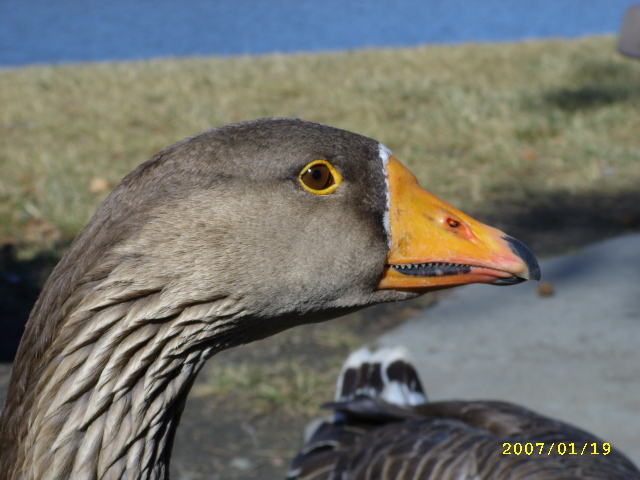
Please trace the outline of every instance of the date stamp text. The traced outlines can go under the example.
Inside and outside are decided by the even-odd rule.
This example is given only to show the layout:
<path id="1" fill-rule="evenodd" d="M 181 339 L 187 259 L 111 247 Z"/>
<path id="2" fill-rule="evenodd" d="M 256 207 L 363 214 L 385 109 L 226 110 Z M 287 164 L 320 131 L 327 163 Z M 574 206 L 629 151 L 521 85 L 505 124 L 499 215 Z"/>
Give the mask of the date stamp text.
<path id="1" fill-rule="evenodd" d="M 503 445 L 503 454 L 508 455 L 551 455 L 555 453 L 562 455 L 608 455 L 611 451 L 611 443 L 581 443 L 569 442 L 549 443 L 539 442 L 535 443 L 531 442 L 524 443 L 518 442 L 505 442 Z"/>

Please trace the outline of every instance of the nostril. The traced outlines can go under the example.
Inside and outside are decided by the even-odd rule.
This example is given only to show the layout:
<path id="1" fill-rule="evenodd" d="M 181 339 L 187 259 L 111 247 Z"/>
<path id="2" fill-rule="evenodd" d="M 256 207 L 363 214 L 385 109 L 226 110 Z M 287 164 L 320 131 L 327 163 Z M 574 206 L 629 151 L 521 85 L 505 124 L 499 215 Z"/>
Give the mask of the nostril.
<path id="1" fill-rule="evenodd" d="M 450 227 L 454 228 L 458 228 L 460 226 L 460 222 L 451 218 L 450 217 L 447 221 L 447 223 Z"/>

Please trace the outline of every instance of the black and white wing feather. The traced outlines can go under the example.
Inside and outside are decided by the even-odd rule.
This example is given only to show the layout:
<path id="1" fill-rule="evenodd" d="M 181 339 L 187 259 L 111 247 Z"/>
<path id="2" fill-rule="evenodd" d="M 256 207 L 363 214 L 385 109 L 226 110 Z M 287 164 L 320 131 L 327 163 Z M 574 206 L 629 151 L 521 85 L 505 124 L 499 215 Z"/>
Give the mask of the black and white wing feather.
<path id="1" fill-rule="evenodd" d="M 470 401 L 428 402 L 417 373 L 401 351 L 396 349 L 372 353 L 367 350 L 356 351 L 346 363 L 342 370 L 335 402 L 325 405 L 334 410 L 333 418 L 322 422 L 294 461 L 287 480 L 547 480 L 592 479 L 625 480 L 640 479 L 640 473 L 628 459 L 613 447 L 608 455 L 603 455 L 602 440 L 587 432 L 509 403 L 489 401 Z M 514 454 L 513 444 L 532 444 L 533 454 Z M 564 456 L 557 447 L 561 443 L 568 447 Z M 593 444 L 597 445 L 598 455 L 592 454 Z M 575 454 L 570 454 L 570 444 L 575 445 Z M 587 454 L 580 454 L 585 443 Z"/>

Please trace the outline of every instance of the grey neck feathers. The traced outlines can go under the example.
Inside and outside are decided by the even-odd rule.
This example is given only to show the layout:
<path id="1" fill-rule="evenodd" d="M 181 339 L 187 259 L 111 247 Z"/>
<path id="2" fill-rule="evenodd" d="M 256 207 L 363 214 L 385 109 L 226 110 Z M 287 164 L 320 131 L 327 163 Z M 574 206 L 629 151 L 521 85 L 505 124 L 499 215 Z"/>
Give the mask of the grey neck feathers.
<path id="1" fill-rule="evenodd" d="M 296 306 L 281 296 L 276 305 L 269 305 L 270 295 L 251 295 L 251 289 L 237 287 L 238 281 L 222 277 L 235 269 L 227 267 L 214 268 L 212 254 L 203 254 L 203 249 L 188 249 L 178 254 L 167 233 L 162 233 L 163 244 L 149 230 L 168 232 L 168 227 L 160 228 L 155 224 L 115 246 L 96 263 L 87 262 L 87 253 L 74 257 L 73 252 L 86 248 L 82 236 L 51 276 L 33 312 L 17 357 L 8 399 L 0 423 L 0 471 L 10 480 L 65 479 L 159 479 L 166 478 L 173 438 L 190 388 L 204 362 L 216 352 L 274 334 L 293 325 L 337 316 L 362 306 L 317 306 L 309 302 Z M 209 269 L 180 268 L 182 264 L 193 265 L 203 258 L 209 262 Z M 84 265 L 84 274 L 76 273 L 72 265 Z"/>
<path id="2" fill-rule="evenodd" d="M 244 333 L 236 328 L 241 303 L 226 297 L 216 297 L 194 303 L 172 303 L 170 290 L 138 290 L 117 281 L 108 280 L 92 289 L 102 294 L 86 297 L 59 330 L 52 346 L 65 345 L 55 358 L 48 358 L 28 415 L 28 430 L 14 454 L 13 473 L 9 478 L 39 479 L 44 478 L 119 478 L 161 479 L 167 475 L 172 439 L 190 387 L 202 365 L 215 352 L 242 341 Z"/>

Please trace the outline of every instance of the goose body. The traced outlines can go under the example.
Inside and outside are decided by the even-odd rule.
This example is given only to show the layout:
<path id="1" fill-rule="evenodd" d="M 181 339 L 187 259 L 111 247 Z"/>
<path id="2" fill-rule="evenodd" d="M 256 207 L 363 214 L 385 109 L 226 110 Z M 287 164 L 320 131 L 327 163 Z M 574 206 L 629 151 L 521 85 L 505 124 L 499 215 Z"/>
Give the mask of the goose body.
<path id="1" fill-rule="evenodd" d="M 494 401 L 451 401 L 429 402 L 415 369 L 400 350 L 381 350 L 373 354 L 364 348 L 353 354 L 344 365 L 334 403 L 325 405 L 335 411 L 334 417 L 321 423 L 298 456 L 294 460 L 287 480 L 331 480 L 335 479 L 368 480 L 580 480 L 640 480 L 640 472 L 627 458 L 608 443 L 585 431 L 510 403 Z"/>
<path id="2" fill-rule="evenodd" d="M 512 284 L 541 275 L 535 258 L 523 244 L 469 217 L 421 189 L 414 178 L 381 143 L 353 133 L 297 119 L 263 119 L 213 129 L 170 146 L 126 176 L 92 218 L 50 276 L 30 315 L 14 364 L 7 398 L 0 420 L 0 476 L 1 480 L 72 479 L 167 479 L 172 442 L 191 385 L 205 361 L 219 351 L 269 336 L 297 324 L 324 321 L 376 303 L 408 299 L 430 290 L 471 283 Z"/>

